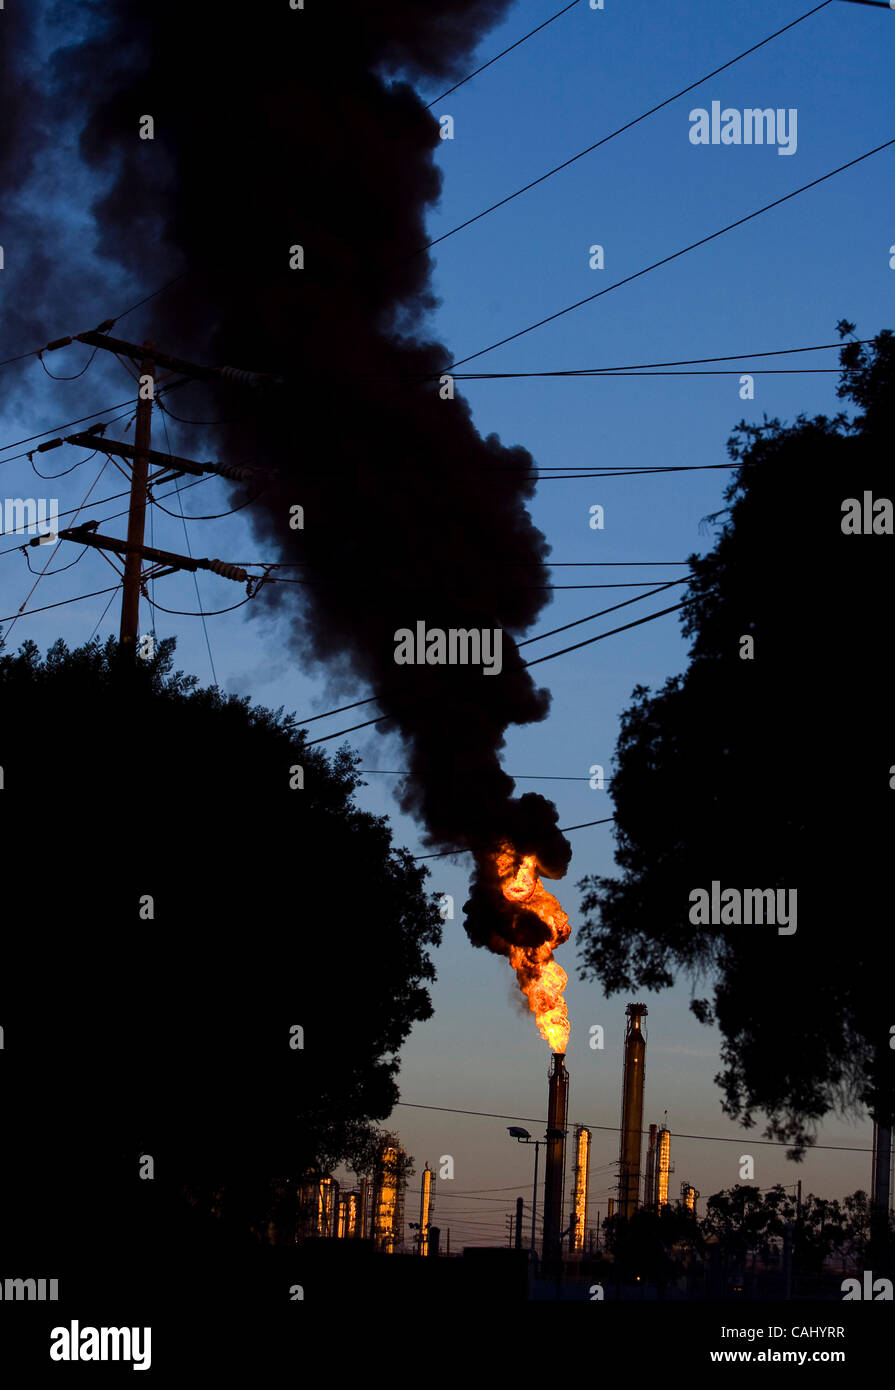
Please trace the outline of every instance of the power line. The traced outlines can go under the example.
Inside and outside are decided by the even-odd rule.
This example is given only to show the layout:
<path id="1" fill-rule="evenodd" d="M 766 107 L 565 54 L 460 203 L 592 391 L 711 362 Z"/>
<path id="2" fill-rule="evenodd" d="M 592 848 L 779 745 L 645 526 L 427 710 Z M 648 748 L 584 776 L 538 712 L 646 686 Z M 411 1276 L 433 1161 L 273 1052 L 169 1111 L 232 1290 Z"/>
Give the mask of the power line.
<path id="1" fill-rule="evenodd" d="M 30 572 L 41 577 L 48 577 L 67 571 L 79 563 L 87 552 L 90 547 L 84 546 L 78 555 L 75 560 L 54 570 L 47 569 L 43 571 L 39 572 L 32 568 L 28 554 L 28 548 L 23 546 L 23 550 L 25 557 L 27 566 Z"/>
<path id="2" fill-rule="evenodd" d="M 414 861 L 439 857 L 448 857 L 464 853 L 469 853 L 492 848 L 491 845 L 480 844 L 420 855 L 412 856 Z M 612 816 L 573 826 L 557 827 L 558 833 L 566 833 L 583 828 L 587 828 L 612 822 L 616 817 Z"/>
<path id="3" fill-rule="evenodd" d="M 410 255 L 416 256 L 445 240 L 552 177 L 559 172 L 641 122 L 707 81 L 721 73 L 826 7 L 833 0 L 824 1 L 720 66 L 708 73 L 570 158 L 555 166 L 544 174 L 419 248 Z"/>
<path id="4" fill-rule="evenodd" d="M 171 610 L 163 607 L 144 595 L 153 608 L 170 615 L 181 616 L 200 617 L 217 616 L 234 611 L 249 602 L 255 595 L 249 595 L 242 601 L 220 610 L 200 610 L 195 612 L 180 610 Z"/>
<path id="5" fill-rule="evenodd" d="M 120 318 L 124 317 L 162 293 L 171 286 L 186 278 L 190 271 L 184 271 L 161 286 L 128 308 L 122 311 L 113 319 L 108 322 L 108 327 L 111 328 Z"/>
<path id="6" fill-rule="evenodd" d="M 538 1125 L 545 1123 L 543 1116 L 532 1117 L 439 1106 L 425 1105 L 399 1101 L 395 1104 L 407 1108 L 417 1108 L 448 1113 L 524 1121 Z M 722 1136 L 711 1136 L 700 1134 L 685 1134 L 672 1131 L 672 1136 L 677 1140 L 698 1140 L 710 1142 L 723 1142 L 741 1144 L 745 1141 L 744 1136 L 730 1138 Z M 824 1144 L 810 1144 L 810 1151 L 821 1150 L 839 1152 L 871 1153 L 872 1149 L 853 1146 L 840 1146 Z M 618 1133 L 622 1130 L 619 1126 L 598 1125 L 588 1121 L 568 1120 L 570 1128 L 580 1123 L 585 1124 L 588 1129 Z M 789 1148 L 793 1147 L 792 1143 L 785 1141 L 761 1140 L 748 1136 L 748 1143 L 757 1145 Z M 647 1135 L 647 1130 L 641 1130 L 641 1135 Z"/>
<path id="7" fill-rule="evenodd" d="M 39 584 L 42 578 L 51 573 L 57 573 L 61 570 L 49 571 L 51 556 L 48 556 L 43 570 L 37 573 L 37 578 L 22 603 L 19 612 L 21 614 L 25 608 L 25 606 Z M 75 511 L 75 517 L 79 514 L 86 505 L 93 490 L 97 485 L 106 469 L 110 461 L 107 456 L 106 461 L 99 470 L 99 472 L 87 491 L 82 502 Z M 35 573 L 31 567 L 30 562 L 27 562 L 27 545 L 23 545 L 21 548 L 25 552 L 28 568 L 31 573 Z M 17 618 L 13 618 L 9 630 L 10 632 L 15 625 Z M 83 550 L 80 556 L 77 557 L 79 561 L 83 556 Z M 72 566 L 62 566 L 63 570 Z"/>
<path id="8" fill-rule="evenodd" d="M 70 468 L 55 475 L 42 474 L 36 466 L 33 459 L 33 452 L 26 455 L 29 459 L 32 470 L 38 477 L 44 480 L 56 481 L 68 475 L 94 458 L 99 450 L 93 450 L 90 454 L 79 460 Z"/>
<path id="9" fill-rule="evenodd" d="M 106 614 L 114 599 L 115 595 L 122 586 L 119 584 L 112 589 L 109 599 L 104 610 L 87 639 L 88 645 L 105 618 Z"/>
<path id="10" fill-rule="evenodd" d="M 520 588 L 534 590 L 598 590 L 628 588 L 650 588 L 656 580 L 649 581 L 630 581 L 611 583 L 567 584 L 527 584 L 517 581 L 495 585 L 495 589 L 499 591 L 511 588 Z M 322 584 L 344 582 L 339 580 L 313 579 L 300 579 L 271 576 L 271 582 L 313 587 Z M 392 589 L 404 588 L 417 592 L 428 589 L 442 588 L 440 583 L 427 585 L 415 582 L 402 585 L 393 584 Z"/>
<path id="11" fill-rule="evenodd" d="M 580 781 L 590 782 L 591 778 L 586 775 L 557 775 L 535 774 L 517 774 L 508 771 L 506 775 L 516 780 L 547 780 Z M 365 768 L 360 764 L 357 769 L 365 775 L 388 775 L 405 776 L 410 775 L 408 770 L 386 770 Z M 608 781 L 603 786 L 608 787 L 612 783 Z"/>
<path id="12" fill-rule="evenodd" d="M 44 611 L 92 597 L 116 591 L 121 584 L 105 588 L 58 602 L 27 610 L 27 612 L 0 618 L 0 623 L 10 622 L 19 617 L 26 617 Z"/>
<path id="13" fill-rule="evenodd" d="M 469 371 L 457 372 L 457 381 L 474 381 L 479 377 L 587 377 L 620 373 L 624 371 L 645 371 L 653 367 L 704 367 L 715 361 L 741 361 L 746 357 L 787 357 L 804 352 L 827 352 L 832 349 L 841 349 L 842 342 L 834 343 L 814 343 L 806 347 L 777 347 L 770 351 L 725 353 L 723 357 L 680 357 L 671 361 L 628 361 L 616 367 L 571 367 L 549 371 Z M 873 347 L 874 338 L 856 338 L 856 345 L 860 347 Z M 425 377 L 438 377 L 438 373 L 425 373 Z"/>
<path id="14" fill-rule="evenodd" d="M 129 495 L 127 490 L 120 492 L 94 502 L 93 506 L 98 507 L 110 502 Z M 128 514 L 128 509 L 124 509 L 118 513 L 98 519 L 101 525 Z M 182 487 L 181 492 L 210 480 L 213 475 L 206 475 Z M 16 545 L 4 551 L 0 551 L 0 558 L 22 549 L 23 545 Z M 72 508 L 59 513 L 59 517 L 76 514 L 81 508 Z M 161 494 L 166 498 L 175 494 L 173 489 L 170 493 Z"/>
<path id="15" fill-rule="evenodd" d="M 690 471 L 712 471 L 723 470 L 730 471 L 739 465 L 733 463 L 724 464 L 672 466 L 649 468 L 636 468 L 598 471 L 594 469 L 583 472 L 550 473 L 545 476 L 532 471 L 529 475 L 540 483 L 580 480 L 600 480 L 618 477 L 639 476 L 651 474 L 666 474 Z"/>
<path id="16" fill-rule="evenodd" d="M 694 600 L 688 599 L 677 604 L 620 626 L 607 632 L 591 637 L 573 645 L 523 663 L 527 667 L 547 661 L 572 651 L 579 649 L 616 634 L 655 620 L 660 617 L 684 608 Z"/>
<path id="17" fill-rule="evenodd" d="M 427 111 L 439 102 L 513 50 L 578 4 L 581 0 L 572 0 L 572 2 L 556 13 L 518 40 L 486 62 L 448 89 L 426 106 Z"/>
<path id="18" fill-rule="evenodd" d="M 45 373 L 52 379 L 58 381 L 69 381 L 78 379 L 84 375 L 92 363 L 96 355 L 98 349 L 94 348 L 81 370 L 72 375 L 61 376 L 53 373 L 48 369 L 43 359 L 43 350 L 37 353 L 38 359 Z"/>
<path id="19" fill-rule="evenodd" d="M 542 561 L 513 562 L 513 567 L 532 567 L 541 563 L 545 564 L 548 568 L 571 567 L 680 567 L 687 565 L 690 561 L 686 560 L 678 562 L 647 561 L 579 562 L 559 562 L 549 559 Z M 274 569 L 309 565 L 316 562 L 306 560 L 289 562 L 272 562 L 269 567 Z M 247 566 L 265 564 L 269 562 L 235 562 Z"/>
<path id="20" fill-rule="evenodd" d="M 695 359 L 681 359 L 600 367 L 532 372 L 482 373 L 457 373 L 456 380 L 462 380 L 540 377 L 556 376 L 617 375 L 632 372 L 640 373 L 655 368 L 687 366 L 697 366 L 726 361 L 741 361 L 746 358 L 772 357 L 838 349 L 844 345 L 840 342 L 785 349 L 741 353 Z M 400 374 L 411 378 L 428 379 L 438 379 L 440 373 L 410 373 Z M 875 339 L 865 340 L 854 340 L 857 346 L 871 346 Z M 380 375 L 365 373 L 361 375 Z M 841 370 L 841 368 L 823 370 Z"/>
<path id="21" fill-rule="evenodd" d="M 123 414 L 104 423 L 111 424 L 131 413 L 133 409 L 133 400 L 129 399 L 113 406 L 101 408 L 79 418 L 65 422 L 25 438 L 0 446 L 0 453 L 10 448 L 42 438 L 46 435 L 53 435 L 74 425 L 82 423 L 92 419 L 96 416 L 105 414 L 109 411 L 129 407 Z M 157 400 L 162 391 L 169 392 L 187 383 L 188 378 L 181 381 L 174 382 L 161 388 L 157 394 Z M 0 464 L 10 462 L 13 458 L 0 460 Z M 27 457 L 26 453 L 14 457 Z"/>
<path id="22" fill-rule="evenodd" d="M 528 333 L 649 273 L 714 240 L 739 226 L 743 225 L 772 209 L 790 200 L 895 144 L 895 137 L 874 148 L 743 217 L 634 273 L 593 294 L 582 299 L 476 352 L 454 362 L 443 371 L 450 372 L 456 367 L 479 357 Z M 832 0 L 824 0 L 825 5 Z"/>
<path id="23" fill-rule="evenodd" d="M 178 479 L 175 484 L 188 557 L 193 559 L 184 512 Z M 214 684 L 218 685 L 212 654 L 205 615 L 202 613 L 202 623 Z M 193 569 L 193 575 L 197 604 L 201 613 L 201 600 L 198 583 L 197 572 Z M 168 453 L 172 453 L 168 431 L 167 422 L 163 412 L 162 420 Z M 172 516 L 174 515 L 166 509 L 161 508 Z"/>
<path id="24" fill-rule="evenodd" d="M 589 621 L 608 614 L 652 596 L 678 584 L 690 582 L 690 575 L 664 583 L 650 593 L 637 595 L 633 598 L 611 606 L 596 613 L 549 630 L 534 637 L 525 640 L 517 644 L 520 649 L 534 642 L 553 636 Z"/>
<path id="25" fill-rule="evenodd" d="M 662 584 L 650 592 L 637 595 L 633 598 L 610 606 L 582 618 L 560 626 L 517 643 L 520 648 L 606 615 L 659 593 L 677 584 L 689 582 L 689 575 Z M 296 727 L 301 727 L 324 718 L 383 699 L 384 695 L 373 695 L 296 722 Z M 656 562 L 660 564 L 673 564 L 677 562 Z M 628 563 L 626 562 L 605 562 L 609 563 Z"/>
<path id="26" fill-rule="evenodd" d="M 30 351 L 23 353 L 0 362 L 0 367 L 24 360 L 29 357 L 36 355 L 36 350 L 30 350 Z"/>
<path id="27" fill-rule="evenodd" d="M 604 378 L 611 379 L 623 378 L 638 379 L 654 377 L 681 377 L 736 376 L 749 371 L 749 365 L 726 369 L 716 369 L 668 371 L 620 371 L 604 370 L 597 372 L 588 370 L 576 371 L 544 371 L 540 372 L 459 374 L 455 375 L 455 380 L 489 380 L 533 378 L 581 378 L 591 380 Z M 751 374 L 762 375 L 841 374 L 841 367 L 829 368 L 753 368 Z M 433 373 L 430 379 L 437 379 Z"/>
<path id="28" fill-rule="evenodd" d="M 172 285 L 185 278 L 190 272 L 184 271 L 114 317 L 104 321 L 96 332 L 107 332 L 123 317 L 162 293 Z M 73 380 L 82 375 L 93 360 L 92 355 L 81 372 L 69 377 L 60 377 L 48 371 L 40 355 L 52 345 L 45 344 L 40 347 L 23 353 L 0 362 L 0 368 L 33 356 L 37 356 L 48 375 L 56 380 Z M 70 343 L 52 340 L 56 348 L 70 345 Z"/>
<path id="29" fill-rule="evenodd" d="M 584 640 L 571 646 L 521 664 L 523 668 L 529 667 L 592 644 L 618 633 L 654 620 L 660 617 L 683 608 L 693 600 L 686 600 L 680 603 L 609 631 Z M 396 718 L 395 714 L 387 714 L 309 742 L 308 747 L 343 736 L 354 731 Z"/>

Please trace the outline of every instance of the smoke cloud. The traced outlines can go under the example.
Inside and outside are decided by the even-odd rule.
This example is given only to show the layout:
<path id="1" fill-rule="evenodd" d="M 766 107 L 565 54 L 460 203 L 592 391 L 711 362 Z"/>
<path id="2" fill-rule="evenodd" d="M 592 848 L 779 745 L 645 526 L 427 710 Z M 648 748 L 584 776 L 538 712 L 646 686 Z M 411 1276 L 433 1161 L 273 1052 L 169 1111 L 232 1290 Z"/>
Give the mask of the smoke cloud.
<path id="1" fill-rule="evenodd" d="M 550 698 L 522 668 L 514 640 L 531 628 L 545 604 L 549 547 L 525 508 L 535 486 L 534 462 L 526 449 L 479 436 L 465 401 L 440 399 L 437 378 L 452 354 L 427 333 L 432 296 L 424 216 L 440 197 L 438 107 L 429 113 L 410 83 L 430 79 L 448 85 L 467 71 L 478 39 L 509 10 L 510 0 L 396 0 L 358 5 L 310 0 L 303 11 L 269 0 L 236 10 L 207 0 L 161 0 L 142 6 L 88 2 L 79 7 L 76 32 L 45 68 L 39 104 L 31 91 L 25 125 L 39 106 L 45 141 L 64 130 L 80 129 L 80 156 L 89 169 L 98 254 L 150 290 L 181 273 L 184 277 L 114 328 L 123 337 L 151 338 L 172 353 L 284 376 L 289 385 L 258 393 L 191 386 L 175 398 L 240 421 L 212 440 L 216 455 L 279 469 L 279 478 L 249 510 L 260 557 L 301 563 L 287 573 L 304 583 L 267 586 L 256 600 L 284 623 L 295 663 L 324 666 L 336 687 L 382 696 L 359 719 L 388 714 L 379 730 L 401 734 L 409 773 L 397 792 L 400 805 L 420 821 L 431 849 L 477 849 L 507 838 L 551 877 L 562 876 L 572 855 L 551 801 L 530 793 L 517 798 L 499 760 L 507 727 L 544 720 Z M 429 628 L 502 628 L 503 673 L 488 680 L 476 666 L 396 665 L 394 633 L 423 619 Z M 466 926 L 473 942 L 502 952 L 510 915 L 536 943 L 545 938 L 539 919 L 504 903 L 487 856 L 479 852 Z M 5 173 L 20 193 L 35 174 L 31 147 Z M 106 316 L 111 306 L 93 299 L 78 306 L 86 328 Z M 53 303 L 54 280 L 41 266 L 41 303 Z M 139 139 L 140 117 L 153 116 L 154 140 Z M 304 507 L 304 530 L 288 527 L 293 505 Z M 55 289 L 71 305 L 73 290 L 57 270 Z M 178 433 L 182 453 L 202 441 Z M 289 268 L 300 244 L 305 268 Z"/>

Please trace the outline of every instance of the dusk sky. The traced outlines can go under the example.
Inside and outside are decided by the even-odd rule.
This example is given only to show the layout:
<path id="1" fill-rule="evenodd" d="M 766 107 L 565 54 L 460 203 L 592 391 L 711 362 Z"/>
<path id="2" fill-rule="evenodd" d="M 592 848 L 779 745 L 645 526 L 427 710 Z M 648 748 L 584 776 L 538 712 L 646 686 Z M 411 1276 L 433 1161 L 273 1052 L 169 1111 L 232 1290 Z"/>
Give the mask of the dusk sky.
<path id="1" fill-rule="evenodd" d="M 838 413 L 836 349 L 760 359 L 750 354 L 837 343 L 836 323 L 846 317 L 864 340 L 893 325 L 893 146 L 680 258 L 456 370 L 527 373 L 736 356 L 707 375 L 457 381 L 481 434 L 526 447 L 543 470 L 531 514 L 552 547 L 554 595 L 529 637 L 635 596 L 639 586 L 684 576 L 687 556 L 710 549 L 713 531 L 702 519 L 723 506 L 728 438 L 739 421 Z M 429 329 L 458 361 L 672 254 L 894 138 L 891 93 L 895 16 L 881 7 L 834 1 L 749 57 L 433 249 L 437 305 Z M 434 240 L 802 15 L 811 5 L 755 0 L 748 6 L 608 0 L 600 11 L 583 1 L 442 101 L 438 85 L 422 92 L 437 117 L 453 116 L 454 139 L 441 141 L 442 201 L 427 225 Z M 419 1169 L 451 1154 L 456 1178 L 436 1184 L 436 1220 L 454 1244 L 506 1241 L 505 1219 L 517 1194 L 531 1200 L 532 1155 L 505 1134 L 515 1120 L 539 1134 L 546 1113 L 548 1054 L 506 961 L 469 945 L 461 920 L 469 882 L 468 856 L 430 859 L 432 891 L 452 895 L 455 907 L 435 957 L 434 1018 L 415 1028 L 401 1054 L 401 1105 L 384 1124 L 398 1132 Z M 834 1198 L 870 1185 L 871 1125 L 830 1118 L 819 1130 L 820 1148 L 795 1165 L 782 1147 L 760 1144 L 761 1122 L 747 1136 L 720 1111 L 718 1031 L 699 1025 L 687 1005 L 709 987 L 683 979 L 663 993 L 611 997 L 576 975 L 582 877 L 614 870 L 611 824 L 572 831 L 573 863 L 554 889 L 572 920 L 572 936 L 556 957 L 569 973 L 571 1121 L 593 1125 L 590 1221 L 604 1214 L 615 1182 L 625 1004 L 636 997 L 648 1004 L 645 1123 L 666 1121 L 672 1133 L 672 1197 L 687 1180 L 705 1196 L 739 1181 L 739 1155 L 752 1153 L 759 1187 L 803 1181 L 803 1190 Z M 676 613 L 545 663 L 534 672 L 553 695 L 547 720 L 510 731 L 502 763 L 521 791 L 539 790 L 557 802 L 560 828 L 611 816 L 610 792 L 588 786 L 593 763 L 610 775 L 620 719 L 637 684 L 655 689 L 686 666 L 687 649 Z M 31 187 L 11 208 L 0 287 L 4 302 L 3 359 L 95 326 L 156 289 L 165 276 L 139 281 L 96 255 L 90 205 L 100 188 L 79 161 L 74 128 L 69 147 L 45 148 Z M 309 716 L 366 696 L 296 662 L 278 621 L 246 604 L 203 623 L 142 606 L 141 630 L 177 636 L 176 666 L 267 706 Z M 34 457 L 55 486 L 35 479 L 21 440 L 88 414 L 132 399 L 135 383 L 109 354 L 100 354 L 77 381 L 51 382 L 36 359 L 4 368 L 0 401 L 2 497 L 54 496 L 61 512 L 78 506 L 103 465 L 100 458 L 62 477 L 80 452 L 67 447 Z M 0 537 L 0 619 L 11 648 L 30 638 L 44 651 L 60 634 L 71 648 L 118 631 L 118 594 L 107 594 L 21 617 L 10 630 L 9 617 L 114 583 L 103 556 L 89 551 L 66 576 L 35 581 L 13 537 Z M 190 553 L 238 562 L 279 559 L 261 550 L 243 514 L 190 521 L 230 509 L 227 486 L 209 478 L 182 495 Z M 718 100 L 723 108 L 797 111 L 795 147 L 692 144 L 690 112 Z M 399 812 L 392 795 L 403 765 L 401 741 L 371 728 L 349 736 L 369 776 L 358 803 L 391 819 L 396 842 L 425 855 L 420 826 Z M 244 597 L 240 587 L 208 574 L 173 574 L 154 584 L 155 600 L 169 610 L 223 609 Z M 552 12 L 545 0 L 520 0 L 481 42 L 470 71 L 520 38 Z M 37 247 L 71 266 L 65 297 L 20 314 Z M 108 464 L 78 520 L 117 518 L 101 529 L 123 536 L 126 507 L 126 478 Z M 680 601 L 681 586 L 536 646 L 538 656 Z M 209 428 L 200 454 L 156 411 L 153 446 L 231 462 L 225 425 Z M 175 495 L 154 513 L 148 543 L 182 552 L 187 545 Z M 42 58 L 75 35 L 78 18 L 46 3 Z M 707 471 L 557 479 L 548 470 L 696 466 Z M 52 374 L 78 374 L 91 354 L 78 343 L 44 358 Z M 372 716 L 352 710 L 311 725 L 318 739 Z M 71 563 L 73 546 L 29 552 L 33 570 Z M 54 213 L 28 235 L 38 192 L 49 198 Z M 138 342 L 145 328 L 138 308 L 115 331 Z M 189 385 L 171 399 L 172 412 L 194 419 Z M 816 750 L 829 767 L 832 799 L 842 747 Z M 741 373 L 754 375 L 754 400 L 740 399 Z M 806 593 L 821 594 L 829 577 L 807 575 Z M 605 1029 L 604 1050 L 588 1046 L 592 1025 Z M 410 1178 L 407 1215 L 414 1220 L 418 1179 Z M 589 267 L 592 246 L 604 247 L 604 269 Z M 756 767 L 771 800 L 774 768 Z M 604 529 L 591 529 L 591 507 L 603 507 Z M 349 235 L 364 241 L 363 206 Z M 495 1112 L 505 1120 L 449 1111 Z"/>

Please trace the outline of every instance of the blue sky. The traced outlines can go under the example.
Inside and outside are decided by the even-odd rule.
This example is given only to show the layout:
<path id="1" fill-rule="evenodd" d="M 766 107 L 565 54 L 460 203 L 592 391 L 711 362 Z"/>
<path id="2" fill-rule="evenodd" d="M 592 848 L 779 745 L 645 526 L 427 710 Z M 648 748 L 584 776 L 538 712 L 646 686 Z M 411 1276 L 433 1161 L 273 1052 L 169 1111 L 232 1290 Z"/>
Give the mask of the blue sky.
<path id="1" fill-rule="evenodd" d="M 740 400 L 738 379 L 754 352 L 834 342 L 836 321 L 847 316 L 865 338 L 892 324 L 893 150 L 887 150 L 680 259 L 470 363 L 468 370 L 526 372 L 744 354 L 727 376 L 485 381 L 460 383 L 481 432 L 527 447 L 543 468 L 725 463 L 725 441 L 739 420 L 837 412 L 836 375 L 755 375 L 755 400 Z M 882 9 L 836 2 L 735 66 L 543 184 L 435 247 L 433 334 L 461 359 L 734 221 L 895 136 L 890 99 L 895 16 Z M 435 238 L 763 38 L 810 7 L 756 0 L 748 6 L 608 0 L 601 12 L 580 4 L 432 109 L 454 117 L 455 138 L 438 149 L 445 188 L 428 226 Z M 416 1029 L 402 1053 L 401 1097 L 408 1102 L 529 1117 L 545 1114 L 547 1054 L 504 961 L 470 947 L 459 916 L 469 880 L 463 860 L 435 859 L 430 886 L 454 896 L 457 908 L 436 958 L 435 1017 Z M 721 1115 L 717 1034 L 688 1013 L 689 982 L 659 995 L 649 996 L 646 1123 L 669 1116 L 675 1193 L 686 1179 L 705 1195 L 737 1181 L 739 1154 L 753 1153 L 759 1186 L 796 1182 L 831 1197 L 869 1185 L 870 1154 L 817 1151 L 796 1167 L 779 1148 L 758 1146 Z M 558 562 L 644 561 L 636 570 L 557 568 L 557 585 L 660 580 L 685 571 L 654 567 L 706 549 L 712 540 L 699 520 L 720 506 L 726 471 L 542 482 L 531 508 Z M 675 615 L 543 665 L 554 702 L 547 722 L 509 732 L 504 766 L 528 777 L 584 778 L 594 762 L 610 770 L 620 716 L 636 683 L 656 687 L 687 662 Z M 399 1107 L 390 1121 L 421 1166 L 452 1154 L 456 1179 L 438 1183 L 438 1220 L 456 1242 L 503 1238 L 505 1214 L 518 1192 L 530 1196 L 531 1154 L 507 1139 L 504 1121 Z M 611 826 L 574 832 L 570 873 L 556 890 L 573 923 L 572 939 L 557 957 L 569 972 L 571 1118 L 596 1125 L 618 1124 L 625 997 L 607 999 L 575 975 L 578 878 L 613 869 Z M 207 621 L 218 682 L 258 702 L 310 714 L 344 702 L 295 665 L 278 625 L 246 608 Z M 133 383 L 115 361 L 96 361 L 78 382 L 53 385 L 35 360 L 0 401 L 0 441 L 14 441 L 133 395 Z M 88 204 L 96 188 L 61 151 L 50 242 L 76 262 L 110 315 L 156 287 L 129 281 L 91 255 Z M 714 101 L 731 108 L 796 108 L 799 148 L 788 158 L 767 146 L 693 146 L 688 114 Z M 10 641 L 83 643 L 99 621 L 109 595 L 21 619 Z M 192 553 L 238 561 L 266 559 L 241 516 L 187 524 Z M 4 465 L 2 496 L 52 495 L 63 509 L 79 505 L 101 462 L 77 470 L 47 493 L 23 458 Z M 521 781 L 517 790 L 542 790 L 557 802 L 563 827 L 611 814 L 608 795 L 581 781 Z M 29 608 L 113 583 L 105 560 L 91 552 L 64 576 L 40 581 Z M 155 631 L 178 638 L 177 666 L 212 680 L 200 619 L 158 614 Z M 558 589 L 539 626 L 552 629 L 638 591 Z M 548 17 L 546 0 L 521 0 L 481 43 L 473 68 Z M 360 804 L 391 817 L 398 841 L 421 853 L 418 827 L 395 810 L 392 776 L 371 775 Z M 34 582 L 19 553 L 0 557 L 0 616 L 14 614 Z M 618 1151 L 615 1134 L 594 1130 L 593 1191 L 604 1212 Z M 401 769 L 400 744 L 371 730 L 352 737 L 368 769 Z M 157 583 L 155 598 L 169 609 L 197 608 L 193 577 L 175 574 Z M 186 515 L 227 511 L 226 490 L 211 480 L 182 496 Z M 869 1148 L 870 1125 L 829 1121 L 818 1136 L 823 1143 Z M 206 610 L 238 602 L 242 591 L 215 576 L 199 575 L 199 594 Z M 152 524 L 155 545 L 184 550 L 183 523 L 158 511 Z M 663 598 L 580 629 L 574 641 L 674 601 Z M 79 345 L 46 358 L 55 373 L 76 373 L 89 354 Z M 833 351 L 765 361 L 765 366 L 836 366 Z M 93 499 L 124 491 L 127 481 L 110 465 L 93 490 Z M 36 458 L 41 471 L 55 475 L 74 461 L 61 449 Z M 83 330 L 61 307 L 46 337 Z M 16 247 L 6 246 L 5 290 L 15 297 Z M 338 716 L 314 726 L 318 737 L 356 721 Z M 225 432 L 207 440 L 207 457 L 226 457 Z M 592 1024 L 605 1027 L 605 1050 L 587 1047 Z M 604 247 L 605 270 L 589 269 L 591 245 Z M 126 507 L 124 500 L 82 513 L 105 518 Z M 116 599 L 98 630 L 118 633 Z M 605 508 L 604 530 L 588 526 L 593 504 Z M 715 1135 L 737 1143 L 680 1140 L 679 1134 Z M 139 312 L 126 320 L 127 335 L 139 336 Z M 171 407 L 190 416 L 187 391 Z M 155 447 L 168 447 L 157 416 Z M 63 545 L 51 569 L 71 560 Z M 50 551 L 31 551 L 37 569 Z M 169 423 L 172 451 L 182 444 Z"/>

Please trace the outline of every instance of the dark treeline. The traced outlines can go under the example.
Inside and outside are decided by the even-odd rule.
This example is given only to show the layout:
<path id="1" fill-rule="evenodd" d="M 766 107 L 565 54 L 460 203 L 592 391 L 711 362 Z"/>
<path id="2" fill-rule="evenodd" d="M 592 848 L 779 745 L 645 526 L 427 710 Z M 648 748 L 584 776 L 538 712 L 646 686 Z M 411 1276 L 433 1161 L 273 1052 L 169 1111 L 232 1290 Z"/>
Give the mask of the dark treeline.
<path id="1" fill-rule="evenodd" d="M 0 995 L 4 1105 L 0 1215 L 5 1272 L 65 1277 L 71 1286 L 139 1291 L 163 1268 L 171 1307 L 171 1284 L 215 1277 L 215 1261 L 257 1243 L 268 1217 L 272 1180 L 347 1161 L 364 1168 L 397 1095 L 397 1054 L 414 1023 L 430 1016 L 431 947 L 440 940 L 441 921 L 418 865 L 393 844 L 387 821 L 357 809 L 353 757 L 308 749 L 289 718 L 203 688 L 172 670 L 171 640 L 148 666 L 121 664 L 113 641 L 68 652 L 60 642 L 43 661 L 33 644 L 0 655 L 0 814 L 4 820 L 3 961 Z M 154 1157 L 155 1178 L 139 1179 L 142 1153 Z"/>

